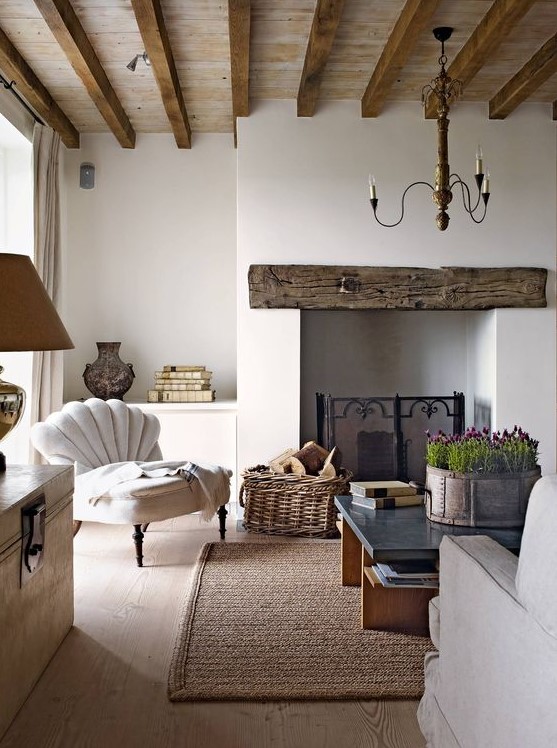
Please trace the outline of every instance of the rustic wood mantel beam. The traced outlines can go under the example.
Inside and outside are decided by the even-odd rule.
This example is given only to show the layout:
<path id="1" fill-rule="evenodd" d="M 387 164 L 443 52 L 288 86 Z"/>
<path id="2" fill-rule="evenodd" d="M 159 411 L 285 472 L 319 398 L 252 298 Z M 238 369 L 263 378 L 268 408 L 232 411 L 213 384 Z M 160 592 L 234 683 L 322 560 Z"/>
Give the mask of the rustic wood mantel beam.
<path id="1" fill-rule="evenodd" d="M 250 265 L 248 275 L 250 307 L 255 309 L 352 310 L 377 309 L 422 310 L 486 310 L 496 308 L 535 308 L 547 306 L 545 294 L 547 272 L 546 268 L 524 267 L 500 267 L 496 268 L 456 267 L 429 268 L 308 265 Z"/>

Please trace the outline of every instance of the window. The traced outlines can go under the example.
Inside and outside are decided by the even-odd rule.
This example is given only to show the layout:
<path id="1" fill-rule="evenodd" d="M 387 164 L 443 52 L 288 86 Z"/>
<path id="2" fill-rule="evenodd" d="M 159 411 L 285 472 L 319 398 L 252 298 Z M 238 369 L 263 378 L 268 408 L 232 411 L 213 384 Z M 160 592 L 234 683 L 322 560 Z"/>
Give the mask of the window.
<path id="1" fill-rule="evenodd" d="M 33 255 L 33 194 L 32 143 L 23 135 L 6 119 L 0 114 L 0 251 L 22 254 Z M 31 391 L 32 365 L 32 352 L 0 352 L 0 365 L 5 368 L 1 376 L 5 381 L 14 382 L 24 388 L 27 394 Z M 5 453 L 8 464 L 29 464 L 29 408 L 27 407 L 21 423 L 0 445 L 1 450 Z M 2 283 L 9 282 L 9 279 L 3 278 Z"/>

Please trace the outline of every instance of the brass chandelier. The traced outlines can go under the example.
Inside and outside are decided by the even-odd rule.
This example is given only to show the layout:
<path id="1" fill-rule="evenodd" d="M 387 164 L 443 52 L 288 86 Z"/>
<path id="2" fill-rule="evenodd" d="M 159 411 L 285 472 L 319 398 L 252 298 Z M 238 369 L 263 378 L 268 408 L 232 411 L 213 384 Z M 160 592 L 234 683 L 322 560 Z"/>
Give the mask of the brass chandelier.
<path id="1" fill-rule="evenodd" d="M 475 179 L 478 193 L 475 205 L 473 207 L 469 186 L 455 173 L 451 174 L 448 159 L 448 134 L 450 105 L 461 95 L 462 81 L 450 78 L 445 69 L 447 59 L 444 49 L 444 44 L 451 36 L 453 29 L 449 27 L 439 27 L 432 30 L 435 37 L 441 44 L 441 55 L 439 59 L 440 70 L 436 78 L 424 87 L 422 93 L 422 102 L 425 107 L 431 95 L 435 97 L 437 106 L 438 159 L 436 168 L 434 185 L 424 181 L 418 181 L 411 184 L 404 190 L 401 200 L 401 215 L 398 221 L 391 224 L 383 223 L 377 216 L 378 201 L 375 180 L 371 174 L 369 179 L 370 201 L 376 221 L 384 227 L 393 227 L 399 225 L 404 217 L 404 203 L 407 192 L 416 185 L 427 185 L 432 191 L 432 200 L 439 210 L 436 216 L 437 227 L 442 231 L 448 228 L 450 218 L 447 209 L 453 197 L 453 188 L 460 186 L 464 208 L 475 223 L 481 223 L 485 218 L 490 195 L 489 172 L 484 175 L 482 153 L 479 145 L 476 155 L 476 168 Z M 475 213 L 483 200 L 483 214 L 477 218 Z"/>

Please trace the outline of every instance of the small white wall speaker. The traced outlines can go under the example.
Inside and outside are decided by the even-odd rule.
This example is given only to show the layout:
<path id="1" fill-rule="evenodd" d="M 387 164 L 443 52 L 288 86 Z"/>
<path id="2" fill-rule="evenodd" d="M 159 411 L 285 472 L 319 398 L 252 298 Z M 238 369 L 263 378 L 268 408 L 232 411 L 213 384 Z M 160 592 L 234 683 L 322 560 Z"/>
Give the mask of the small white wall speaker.
<path id="1" fill-rule="evenodd" d="M 95 185 L 95 166 L 90 163 L 82 163 L 80 166 L 80 187 L 84 189 L 93 189 Z"/>

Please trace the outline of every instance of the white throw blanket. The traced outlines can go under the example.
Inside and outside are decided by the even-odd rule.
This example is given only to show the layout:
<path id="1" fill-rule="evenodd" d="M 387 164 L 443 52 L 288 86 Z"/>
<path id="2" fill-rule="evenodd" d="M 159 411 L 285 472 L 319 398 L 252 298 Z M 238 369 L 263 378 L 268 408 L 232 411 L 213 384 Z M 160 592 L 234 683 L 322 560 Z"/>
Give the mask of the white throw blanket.
<path id="1" fill-rule="evenodd" d="M 219 507 L 227 503 L 230 495 L 230 481 L 231 471 L 220 466 L 207 464 L 196 464 L 189 462 L 169 462 L 165 461 L 145 462 L 135 462 L 131 461 L 110 464 L 76 475 L 74 495 L 75 499 L 85 500 L 94 505 L 114 487 L 124 482 L 140 478 L 151 479 L 169 477 L 182 477 L 187 484 L 197 479 L 205 498 L 205 506 L 202 511 L 203 518 L 208 520 L 213 516 Z M 75 471 L 79 473 L 79 465 Z"/>

